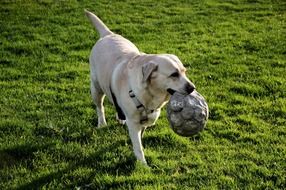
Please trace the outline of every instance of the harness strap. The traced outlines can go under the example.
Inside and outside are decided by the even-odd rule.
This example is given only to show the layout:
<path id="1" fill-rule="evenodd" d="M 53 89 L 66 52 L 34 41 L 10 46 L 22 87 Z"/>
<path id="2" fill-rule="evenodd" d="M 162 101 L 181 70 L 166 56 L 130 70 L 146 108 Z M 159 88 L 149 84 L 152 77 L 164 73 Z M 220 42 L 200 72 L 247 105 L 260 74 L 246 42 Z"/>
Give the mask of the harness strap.
<path id="1" fill-rule="evenodd" d="M 148 114 L 152 113 L 155 111 L 153 110 L 149 110 L 145 108 L 145 107 L 139 100 L 136 96 L 132 89 L 131 88 L 130 86 L 129 95 L 130 97 L 134 103 L 137 109 L 140 113 L 140 124 L 143 124 L 147 122 L 148 120 Z M 133 62 L 137 57 L 141 55 L 140 53 L 139 55 L 137 55 L 131 58 L 129 62 L 128 63 L 128 67 L 131 68 L 134 66 Z"/>
<path id="2" fill-rule="evenodd" d="M 140 112 L 140 124 L 143 124 L 147 122 L 148 120 L 148 113 L 153 113 L 154 110 L 147 110 L 145 107 L 138 99 L 135 95 L 133 91 L 131 90 L 129 90 L 129 95 L 130 97 L 133 101 L 136 107 Z"/>

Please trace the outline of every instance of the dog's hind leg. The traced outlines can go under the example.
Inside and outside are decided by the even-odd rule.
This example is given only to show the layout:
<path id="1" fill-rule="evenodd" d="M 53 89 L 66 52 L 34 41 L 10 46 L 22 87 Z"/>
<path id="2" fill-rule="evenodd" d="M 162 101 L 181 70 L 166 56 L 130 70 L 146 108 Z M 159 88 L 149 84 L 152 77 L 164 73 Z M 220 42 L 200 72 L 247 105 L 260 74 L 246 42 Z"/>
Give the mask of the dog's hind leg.
<path id="1" fill-rule="evenodd" d="M 125 125 L 126 123 L 126 119 L 120 119 L 119 113 L 116 113 L 116 119 L 121 125 Z"/>
<path id="2" fill-rule="evenodd" d="M 91 94 L 93 101 L 96 106 L 98 119 L 98 127 L 104 126 L 107 125 L 105 117 L 105 115 L 103 103 L 105 95 L 101 89 L 96 81 L 91 81 Z"/>

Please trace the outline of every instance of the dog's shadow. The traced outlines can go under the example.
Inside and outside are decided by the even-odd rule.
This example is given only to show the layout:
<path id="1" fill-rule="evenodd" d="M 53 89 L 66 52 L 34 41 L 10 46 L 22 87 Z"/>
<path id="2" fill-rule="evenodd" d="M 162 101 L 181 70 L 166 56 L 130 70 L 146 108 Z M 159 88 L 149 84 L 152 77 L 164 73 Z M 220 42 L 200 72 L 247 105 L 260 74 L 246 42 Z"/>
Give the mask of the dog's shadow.
<path id="1" fill-rule="evenodd" d="M 110 126 L 92 130 L 87 130 L 75 139 L 68 136 L 62 140 L 62 143 L 76 142 L 83 145 L 85 144 L 93 143 L 93 135 L 104 136 L 111 130 L 116 130 L 116 132 L 124 136 L 124 138 L 112 138 L 112 142 L 108 143 L 107 145 L 91 146 L 96 148 L 91 153 L 81 157 L 79 156 L 75 156 L 75 152 L 71 151 L 66 151 L 65 147 L 57 146 L 58 142 L 51 141 L 33 144 L 30 143 L 13 147 L 0 152 L 0 158 L 6 162 L 0 162 L 0 169 L 2 167 L 11 168 L 25 165 L 30 172 L 34 171 L 33 162 L 41 162 L 42 157 L 34 157 L 39 152 L 54 154 L 54 150 L 59 151 L 60 162 L 65 162 L 64 167 L 50 169 L 50 172 L 34 178 L 17 188 L 19 189 L 36 189 L 42 187 L 55 181 L 61 181 L 66 178 L 75 178 L 74 173 L 85 167 L 89 172 L 80 174 L 78 181 L 74 182 L 71 186 L 83 186 L 86 184 L 94 183 L 96 177 L 101 175 L 118 176 L 129 176 L 133 174 L 137 167 L 137 160 L 133 154 L 131 141 L 130 141 L 126 127 L 118 128 L 118 125 L 110 125 Z M 172 147 L 172 149 L 179 147 L 176 138 L 169 134 L 155 135 L 148 135 L 148 130 L 143 139 L 143 143 L 146 148 L 154 148 L 159 145 L 160 146 Z M 58 137 L 57 135 L 48 131 L 41 129 L 35 129 L 35 133 L 42 138 Z M 152 163 L 152 159 L 147 157 L 148 163 Z M 57 163 L 53 163 L 51 167 L 56 167 Z M 92 118 L 94 123 L 96 123 L 96 118 Z"/>
<path id="2" fill-rule="evenodd" d="M 68 176 L 72 177 L 74 172 L 83 168 L 89 168 L 90 172 L 88 173 L 88 177 L 78 181 L 73 185 L 78 185 L 91 184 L 94 178 L 98 175 L 123 176 L 128 176 L 132 174 L 135 169 L 136 165 L 136 159 L 132 153 L 130 142 L 127 142 L 130 151 L 125 151 L 125 153 L 121 153 L 119 147 L 126 146 L 126 140 L 115 140 L 111 145 L 107 146 L 100 146 L 97 150 L 90 154 L 85 157 L 78 159 L 66 159 L 67 165 L 66 167 L 60 168 L 55 171 L 53 170 L 49 173 L 26 183 L 18 187 L 17 189 L 37 189 L 46 185 L 50 183 L 55 180 L 60 181 Z M 11 168 L 16 167 L 22 164 L 28 163 L 32 163 L 33 160 L 36 159 L 33 155 L 37 152 L 49 152 L 53 150 L 56 145 L 49 143 L 38 146 L 28 144 L 14 147 L 9 149 L 3 150 L 0 153 L 0 158 L 6 162 L 2 162 L 1 168 Z M 99 133 L 103 133 L 107 130 L 109 130 L 108 127 L 97 129 Z M 114 159 L 115 158 L 109 155 L 115 153 L 119 157 Z M 68 157 L 73 158 L 73 152 L 70 152 L 71 155 L 65 155 Z M 28 169 L 32 171 L 34 166 L 30 165 Z M 70 154 L 65 152 L 64 154 Z"/>
<path id="3" fill-rule="evenodd" d="M 126 141 L 124 140 L 115 141 L 111 145 L 103 147 L 92 154 L 80 163 L 81 166 L 88 167 L 96 168 L 96 170 L 100 171 L 104 171 L 104 173 L 111 175 L 123 175 L 127 176 L 131 175 L 135 168 L 136 162 L 136 158 L 133 156 L 131 146 L 129 142 L 128 143 L 128 149 L 130 149 L 130 151 L 124 153 L 120 152 L 120 148 L 126 146 Z M 116 159 L 114 156 L 108 156 L 111 154 L 116 155 Z M 107 163 L 109 162 L 113 163 L 109 165 L 105 164 Z M 102 129 L 98 129 L 101 130 L 105 130 L 104 128 Z"/>
<path id="4" fill-rule="evenodd" d="M 51 143 L 42 143 L 37 145 L 30 143 L 26 143 L 28 144 L 23 144 L 5 149 L 1 150 L 0 153 L 0 169 L 6 168 L 10 168 L 19 166 L 21 164 L 26 163 L 26 167 L 29 167 L 27 168 L 32 169 L 31 159 L 32 161 L 34 158 L 34 153 L 39 151 L 40 150 L 44 151 L 48 149 L 49 147 L 53 147 L 53 144 Z"/>

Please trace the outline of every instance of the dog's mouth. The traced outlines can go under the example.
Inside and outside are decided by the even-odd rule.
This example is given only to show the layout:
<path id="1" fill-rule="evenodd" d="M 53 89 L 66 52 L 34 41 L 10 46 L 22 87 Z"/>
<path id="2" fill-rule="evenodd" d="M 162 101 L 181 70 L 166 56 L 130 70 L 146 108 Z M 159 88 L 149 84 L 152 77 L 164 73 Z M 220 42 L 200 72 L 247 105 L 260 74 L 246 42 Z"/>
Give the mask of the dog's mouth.
<path id="1" fill-rule="evenodd" d="M 172 96 L 176 91 L 170 88 L 168 88 L 167 90 L 168 94 L 169 92 Z"/>

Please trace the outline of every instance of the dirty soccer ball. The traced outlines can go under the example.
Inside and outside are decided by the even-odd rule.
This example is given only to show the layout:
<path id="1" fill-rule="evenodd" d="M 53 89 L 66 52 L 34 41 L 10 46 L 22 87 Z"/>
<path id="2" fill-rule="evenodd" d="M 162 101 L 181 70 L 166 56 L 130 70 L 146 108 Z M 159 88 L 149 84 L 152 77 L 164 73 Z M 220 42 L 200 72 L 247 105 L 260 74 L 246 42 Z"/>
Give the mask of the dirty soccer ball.
<path id="1" fill-rule="evenodd" d="M 187 137 L 196 134 L 202 130 L 206 124 L 208 117 L 208 106 L 205 100 L 202 95 L 200 95 L 197 91 L 193 91 L 190 95 L 183 95 L 177 92 L 172 95 L 169 102 L 167 106 L 167 117 L 171 127 L 175 133 L 179 134 L 178 135 Z"/>

